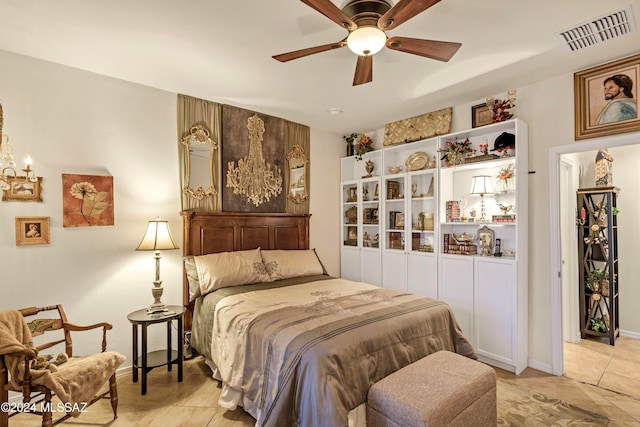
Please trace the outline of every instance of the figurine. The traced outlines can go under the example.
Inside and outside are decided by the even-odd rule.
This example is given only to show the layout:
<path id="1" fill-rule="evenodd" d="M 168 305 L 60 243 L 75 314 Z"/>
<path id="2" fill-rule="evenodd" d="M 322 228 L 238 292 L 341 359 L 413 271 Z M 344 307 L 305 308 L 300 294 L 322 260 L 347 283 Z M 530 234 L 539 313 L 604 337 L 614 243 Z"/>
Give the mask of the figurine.
<path id="1" fill-rule="evenodd" d="M 500 257 L 502 256 L 501 247 L 501 240 L 500 238 L 496 238 L 495 249 L 494 256 L 496 257 Z"/>
<path id="2" fill-rule="evenodd" d="M 372 177 L 372 173 L 374 169 L 374 162 L 369 159 L 368 159 L 365 164 L 365 169 L 367 173 L 367 175 L 361 177 L 364 178 L 368 178 Z"/>
<path id="3" fill-rule="evenodd" d="M 612 173 L 612 167 L 613 157 L 609 154 L 607 149 L 600 149 L 597 153 L 595 163 L 595 183 L 597 187 L 606 186 L 613 186 Z"/>

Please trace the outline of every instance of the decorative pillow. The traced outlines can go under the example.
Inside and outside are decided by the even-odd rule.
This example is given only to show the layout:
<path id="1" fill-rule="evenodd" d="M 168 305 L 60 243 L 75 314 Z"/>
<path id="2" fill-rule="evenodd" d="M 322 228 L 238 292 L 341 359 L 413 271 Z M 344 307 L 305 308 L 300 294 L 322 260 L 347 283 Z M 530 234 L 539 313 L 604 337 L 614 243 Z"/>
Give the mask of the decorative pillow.
<path id="1" fill-rule="evenodd" d="M 200 286 L 200 282 L 198 276 L 197 269 L 194 256 L 184 256 L 183 259 L 185 270 L 187 277 L 189 288 L 189 302 L 194 301 L 197 297 L 201 296 Z"/>
<path id="2" fill-rule="evenodd" d="M 260 248 L 244 251 L 225 252 L 198 256 L 194 257 L 200 288 L 201 295 L 205 295 L 213 290 L 221 288 L 256 283 L 267 282 L 271 280 L 264 266 L 260 252 Z"/>
<path id="3" fill-rule="evenodd" d="M 315 275 L 320 275 L 324 274 L 324 269 L 317 256 L 314 250 L 267 250 L 261 251 L 263 263 L 272 280 L 285 279 L 295 277 Z"/>

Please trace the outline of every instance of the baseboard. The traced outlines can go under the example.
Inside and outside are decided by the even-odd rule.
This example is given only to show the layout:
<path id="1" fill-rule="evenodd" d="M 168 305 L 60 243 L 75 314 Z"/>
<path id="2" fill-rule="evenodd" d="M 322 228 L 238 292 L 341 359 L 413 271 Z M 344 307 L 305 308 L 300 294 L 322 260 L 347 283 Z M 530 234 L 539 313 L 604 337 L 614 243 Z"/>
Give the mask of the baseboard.
<path id="1" fill-rule="evenodd" d="M 544 372 L 549 374 L 553 374 L 553 371 L 552 366 L 546 363 L 543 363 L 534 359 L 528 359 L 528 367 L 535 369 L 539 371 Z"/>
<path id="2" fill-rule="evenodd" d="M 622 336 L 635 339 L 640 339 L 640 333 L 636 332 L 621 330 L 620 331 L 620 336 Z"/>

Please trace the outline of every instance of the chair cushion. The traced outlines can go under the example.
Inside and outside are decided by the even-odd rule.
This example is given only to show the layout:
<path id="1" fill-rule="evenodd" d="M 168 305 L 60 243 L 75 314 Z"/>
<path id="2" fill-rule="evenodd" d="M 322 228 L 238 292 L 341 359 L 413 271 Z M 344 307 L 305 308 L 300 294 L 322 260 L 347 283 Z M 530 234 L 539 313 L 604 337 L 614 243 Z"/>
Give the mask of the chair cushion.
<path id="1" fill-rule="evenodd" d="M 126 357 L 116 352 L 105 352 L 83 357 L 74 357 L 59 366 L 57 372 L 39 371 L 44 374 L 34 379 L 33 383 L 45 386 L 53 391 L 62 402 L 76 404 L 90 401 L 124 361 Z"/>

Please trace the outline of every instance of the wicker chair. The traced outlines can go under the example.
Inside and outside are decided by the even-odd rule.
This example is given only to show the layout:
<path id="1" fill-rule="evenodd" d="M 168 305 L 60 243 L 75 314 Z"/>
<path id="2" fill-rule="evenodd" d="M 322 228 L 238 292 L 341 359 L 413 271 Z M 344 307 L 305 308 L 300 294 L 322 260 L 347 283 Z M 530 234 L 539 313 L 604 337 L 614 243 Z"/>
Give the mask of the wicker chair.
<path id="1" fill-rule="evenodd" d="M 110 399 L 114 417 L 117 418 L 117 408 L 118 400 L 115 370 L 125 358 L 116 353 L 110 352 L 105 353 L 107 345 L 106 332 L 113 328 L 110 323 L 104 322 L 86 326 L 79 326 L 68 322 L 62 304 L 45 307 L 31 307 L 18 310 L 22 316 L 25 323 L 34 339 L 36 352 L 27 348 L 17 353 L 13 353 L 12 356 L 19 355 L 25 359 L 23 377 L 16 383 L 12 384 L 8 367 L 7 355 L 0 355 L 0 401 L 4 404 L 9 401 L 9 391 L 22 393 L 23 398 L 21 403 L 9 406 L 29 409 L 20 412 L 28 412 L 42 417 L 42 427 L 51 427 L 69 418 L 73 414 L 68 410 L 78 409 L 63 405 L 65 411 L 63 416 L 53 421 L 53 409 L 58 412 L 51 404 L 52 398 L 55 394 L 52 390 L 40 384 L 32 383 L 32 376 L 37 372 L 30 369 L 31 361 L 35 359 L 38 353 L 56 346 L 64 346 L 64 351 L 70 360 L 73 356 L 71 332 L 87 331 L 102 328 L 102 334 L 101 353 L 83 357 L 84 363 L 96 362 L 95 366 L 104 366 L 99 361 L 111 359 L 108 363 L 109 368 L 100 373 L 105 379 L 101 386 L 105 386 L 107 376 L 109 384 L 108 390 L 94 395 L 89 401 L 83 402 L 83 406 L 89 406 L 103 398 Z M 4 410 L 0 414 L 0 427 L 7 427 L 9 418 L 18 413 Z M 60 373 L 65 369 L 66 363 L 59 366 Z"/>

